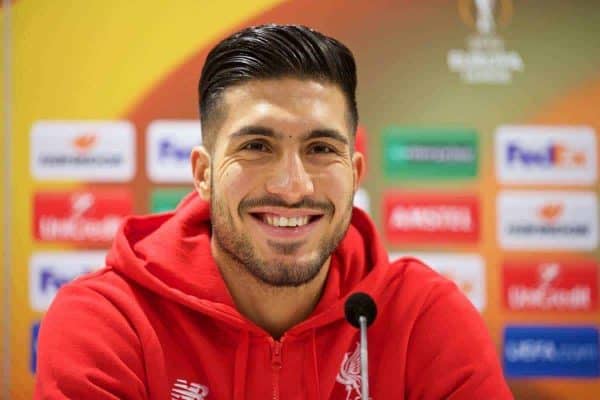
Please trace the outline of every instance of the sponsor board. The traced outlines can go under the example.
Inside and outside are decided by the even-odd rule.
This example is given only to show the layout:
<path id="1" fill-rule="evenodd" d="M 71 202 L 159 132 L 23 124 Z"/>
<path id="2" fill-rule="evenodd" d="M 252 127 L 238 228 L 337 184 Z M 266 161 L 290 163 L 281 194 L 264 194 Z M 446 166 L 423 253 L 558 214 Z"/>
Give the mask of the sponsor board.
<path id="1" fill-rule="evenodd" d="M 179 189 L 158 189 L 153 191 L 151 195 L 151 203 L 150 207 L 152 213 L 159 213 L 171 211 L 175 210 L 175 209 L 179 203 L 186 195 L 190 193 L 193 189 L 189 188 L 183 188 Z"/>
<path id="2" fill-rule="evenodd" d="M 383 130 L 382 151 L 385 175 L 391 178 L 406 179 L 466 179 L 476 177 L 478 165 L 478 136 L 474 130 L 445 128 L 426 128 L 390 127 Z"/>
<path id="3" fill-rule="evenodd" d="M 459 15 L 464 23 L 475 31 L 467 39 L 467 49 L 452 49 L 447 52 L 447 64 L 450 71 L 457 72 L 460 76 L 462 81 L 468 84 L 508 84 L 512 81 L 513 73 L 524 71 L 524 63 L 522 57 L 517 51 L 505 49 L 505 43 L 503 39 L 497 32 L 498 27 L 507 25 L 511 18 L 514 9 L 512 0 L 458 0 L 458 7 Z"/>
<path id="4" fill-rule="evenodd" d="M 504 191 L 499 193 L 497 200 L 497 232 L 499 243 L 503 249 L 558 250 L 592 250 L 597 247 L 598 239 L 598 226 L 597 195 L 592 192 L 562 192 L 540 191 Z"/>
<path id="5" fill-rule="evenodd" d="M 36 374 L 37 358 L 38 340 L 40 325 L 39 321 L 32 324 L 30 331 L 30 346 L 29 350 L 30 356 L 29 369 L 32 374 Z"/>
<path id="6" fill-rule="evenodd" d="M 591 127 L 583 126 L 502 126 L 497 129 L 495 136 L 495 148 L 496 170 L 498 181 L 505 184 L 583 185 L 590 185 L 595 183 L 597 179 L 597 148 L 595 131 Z"/>
<path id="7" fill-rule="evenodd" d="M 599 347 L 599 341 L 598 328 L 593 326 L 513 326 L 505 327 L 504 334 L 503 363 L 505 375 L 509 378 L 530 377 L 559 377 L 590 378 L 600 376 Z"/>
<path id="8" fill-rule="evenodd" d="M 404 256 L 413 257 L 418 259 L 442 275 L 453 281 L 471 302 L 476 309 L 481 312 L 486 308 L 486 286 L 485 267 L 483 259 L 480 255 L 476 254 L 429 253 L 419 252 L 406 253 L 390 253 L 390 260 L 395 260 Z"/>
<path id="9" fill-rule="evenodd" d="M 360 208 L 369 214 L 370 210 L 370 197 L 366 189 L 362 188 L 358 188 L 354 196 L 353 205 L 356 207 Z"/>
<path id="10" fill-rule="evenodd" d="M 133 125 L 126 121 L 37 121 L 31 129 L 30 160 L 31 173 L 36 180 L 51 180 L 124 182 L 132 179 L 135 172 L 135 130 Z"/>
<path id="11" fill-rule="evenodd" d="M 33 231 L 35 239 L 40 241 L 99 244 L 107 244 L 111 242 L 123 218 L 131 214 L 133 210 L 133 200 L 130 192 L 126 189 L 106 189 L 102 190 L 38 192 L 34 194 L 33 205 Z"/>
<path id="12" fill-rule="evenodd" d="M 515 311 L 587 311 L 598 310 L 598 274 L 599 264 L 593 261 L 543 262 L 522 261 L 518 262 L 504 262 L 502 269 L 502 288 L 504 305 L 507 309 Z"/>
<path id="13" fill-rule="evenodd" d="M 394 244 L 417 243 L 429 243 L 433 244 L 450 243 L 474 243 L 478 241 L 480 229 L 479 222 L 479 202 L 476 196 L 467 194 L 439 193 L 420 194 L 396 192 L 389 192 L 384 194 L 383 204 L 384 208 L 384 231 L 389 242 Z"/>
<path id="14" fill-rule="evenodd" d="M 148 175 L 151 181 L 159 183 L 172 183 L 193 182 L 190 159 L 192 148 L 201 144 L 202 139 L 200 122 L 195 120 L 155 120 L 148 126 L 146 142 L 147 152 L 146 165 Z"/>
<path id="15" fill-rule="evenodd" d="M 90 272 L 104 265 L 105 251 L 73 251 L 71 252 L 45 252 L 35 253 L 30 257 L 29 264 L 29 294 L 30 304 L 33 310 L 40 312 L 46 311 L 60 288 L 64 285 L 80 275 Z"/>

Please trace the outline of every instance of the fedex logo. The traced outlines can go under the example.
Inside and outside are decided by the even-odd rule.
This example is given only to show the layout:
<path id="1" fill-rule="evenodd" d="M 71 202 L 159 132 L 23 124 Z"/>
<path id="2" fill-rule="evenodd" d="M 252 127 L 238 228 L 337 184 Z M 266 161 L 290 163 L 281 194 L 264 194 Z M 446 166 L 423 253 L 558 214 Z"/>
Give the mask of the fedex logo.
<path id="1" fill-rule="evenodd" d="M 502 289 L 504 306 L 508 309 L 516 311 L 591 311 L 598 308 L 598 264 L 592 261 L 546 262 L 528 262 L 505 262 L 502 267 Z"/>
<path id="2" fill-rule="evenodd" d="M 597 154 L 596 133 L 591 127 L 583 126 L 502 126 L 497 129 L 495 137 L 496 172 L 500 182 L 509 184 L 588 185 L 595 184 L 597 177 Z"/>
<path id="3" fill-rule="evenodd" d="M 105 252 L 101 251 L 75 251 L 73 252 L 45 252 L 35 253 L 30 257 L 29 264 L 29 294 L 30 304 L 33 310 L 41 312 L 46 311 L 60 288 L 67 283 L 79 276 L 92 271 L 104 265 Z"/>
<path id="4" fill-rule="evenodd" d="M 387 238 L 391 243 L 433 243 L 476 242 L 479 238 L 479 207 L 478 200 L 474 195 L 447 194 L 443 193 L 429 194 L 414 194 L 395 192 L 389 192 L 384 195 L 384 225 Z"/>
<path id="5" fill-rule="evenodd" d="M 177 183 L 192 182 L 192 173 L 189 159 L 193 148 L 201 144 L 201 131 L 200 122 L 193 120 L 155 120 L 148 126 L 146 143 L 147 147 L 147 154 L 146 165 L 149 178 L 154 182 L 161 183 Z"/>
<path id="6" fill-rule="evenodd" d="M 177 143 L 174 143 L 168 139 L 162 139 L 159 144 L 159 159 L 162 160 L 172 159 L 177 161 L 181 161 L 183 160 L 187 162 L 189 159 L 193 146 L 180 147 Z"/>
<path id="7" fill-rule="evenodd" d="M 508 146 L 506 158 L 508 163 L 519 163 L 532 166 L 536 165 L 541 166 L 557 166 L 577 168 L 585 165 L 587 157 L 584 151 L 580 151 L 575 149 L 571 149 L 566 145 L 554 143 L 539 149 L 533 149 L 522 146 L 518 143 L 511 142 Z"/>

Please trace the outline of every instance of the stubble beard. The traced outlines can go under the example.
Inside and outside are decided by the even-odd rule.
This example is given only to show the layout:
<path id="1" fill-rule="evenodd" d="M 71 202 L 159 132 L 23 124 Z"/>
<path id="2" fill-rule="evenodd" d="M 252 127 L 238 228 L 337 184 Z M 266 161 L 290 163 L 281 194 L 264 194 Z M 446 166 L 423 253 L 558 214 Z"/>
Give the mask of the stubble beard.
<path id="1" fill-rule="evenodd" d="M 336 248 L 345 235 L 350 223 L 352 212 L 352 195 L 348 200 L 341 219 L 329 237 L 323 237 L 315 256 L 304 262 L 295 261 L 285 262 L 270 260 L 259 257 L 251 242 L 249 235 L 235 230 L 233 218 L 225 206 L 225 202 L 218 199 L 213 191 L 211 195 L 211 212 L 212 234 L 217 246 L 225 253 L 238 265 L 260 282 L 271 287 L 297 287 L 309 283 L 319 274 L 326 261 Z M 295 255 L 304 242 L 285 244 L 268 241 L 269 245 L 277 255 L 288 256 Z M 331 217 L 335 211 L 331 204 L 332 211 L 329 215 L 325 215 L 321 218 Z"/>

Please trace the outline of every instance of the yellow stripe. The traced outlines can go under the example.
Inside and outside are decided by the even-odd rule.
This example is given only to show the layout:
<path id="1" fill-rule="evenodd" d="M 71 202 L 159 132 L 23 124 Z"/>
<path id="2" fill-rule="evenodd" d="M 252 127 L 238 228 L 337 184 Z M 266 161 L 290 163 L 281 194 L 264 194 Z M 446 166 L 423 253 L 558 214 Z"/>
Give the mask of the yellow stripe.
<path id="1" fill-rule="evenodd" d="M 281 2 L 281 0 L 237 1 L 232 2 L 191 0 L 164 1 L 154 0 L 79 0 L 20 0 L 14 7 L 15 62 L 18 117 L 49 118 L 110 118 L 122 113 L 162 77 L 199 49 L 231 28 Z"/>

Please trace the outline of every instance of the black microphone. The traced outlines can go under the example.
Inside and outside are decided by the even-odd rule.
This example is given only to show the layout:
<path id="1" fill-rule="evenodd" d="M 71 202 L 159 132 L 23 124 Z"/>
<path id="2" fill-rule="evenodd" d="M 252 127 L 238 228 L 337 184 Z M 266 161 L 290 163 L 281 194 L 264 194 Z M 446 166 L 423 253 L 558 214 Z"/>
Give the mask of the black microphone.
<path id="1" fill-rule="evenodd" d="M 361 396 L 362 400 L 369 400 L 368 364 L 367 328 L 373 323 L 377 315 L 377 307 L 372 297 L 365 293 L 357 292 L 348 297 L 344 306 L 346 320 L 355 327 L 360 329 L 360 350 L 361 372 Z"/>

